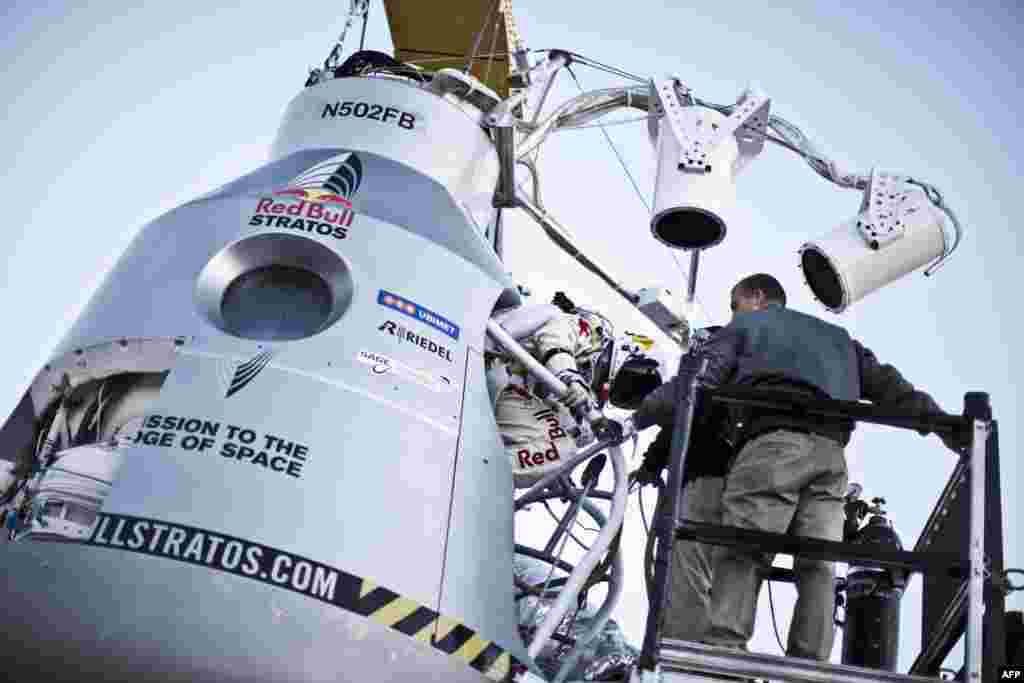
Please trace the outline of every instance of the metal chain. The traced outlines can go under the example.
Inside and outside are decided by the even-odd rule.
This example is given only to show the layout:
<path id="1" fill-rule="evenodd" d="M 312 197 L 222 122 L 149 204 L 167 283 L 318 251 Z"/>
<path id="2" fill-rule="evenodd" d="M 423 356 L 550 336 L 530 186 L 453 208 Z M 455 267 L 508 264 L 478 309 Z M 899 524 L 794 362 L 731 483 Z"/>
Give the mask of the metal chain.
<path id="1" fill-rule="evenodd" d="M 370 0 L 350 0 L 350 7 L 345 24 L 330 53 L 324 63 L 324 71 L 333 71 L 338 65 L 344 42 L 348 31 L 356 18 L 364 18 L 369 9 L 369 4 Z"/>

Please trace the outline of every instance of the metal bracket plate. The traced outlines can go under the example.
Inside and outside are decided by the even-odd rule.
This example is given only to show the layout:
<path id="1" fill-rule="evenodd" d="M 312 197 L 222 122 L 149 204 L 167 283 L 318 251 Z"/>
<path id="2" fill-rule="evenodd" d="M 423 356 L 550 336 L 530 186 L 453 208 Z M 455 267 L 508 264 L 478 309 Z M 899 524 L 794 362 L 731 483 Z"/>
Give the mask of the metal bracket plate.
<path id="1" fill-rule="evenodd" d="M 686 345 L 689 335 L 689 323 L 685 316 L 680 316 L 669 292 L 659 288 L 645 288 L 638 292 L 637 308 L 663 332 L 681 345 Z"/>
<path id="2" fill-rule="evenodd" d="M 705 117 L 687 115 L 687 107 L 682 104 L 676 92 L 677 80 L 673 78 L 667 78 L 655 82 L 654 87 L 656 95 L 670 128 L 680 147 L 680 156 L 678 167 L 681 170 L 705 174 L 709 170 L 708 153 L 712 146 L 711 141 L 717 126 Z"/>
<path id="3" fill-rule="evenodd" d="M 735 119 L 736 125 L 734 132 L 738 146 L 739 154 L 734 164 L 734 175 L 740 172 L 763 150 L 770 113 L 770 99 L 762 94 L 755 91 L 748 91 L 742 95 L 733 112 L 729 117 L 730 125 Z"/>
<path id="4" fill-rule="evenodd" d="M 864 204 L 856 226 L 871 249 L 878 249 L 902 237 L 905 229 L 905 218 L 917 210 L 914 195 L 922 191 L 908 183 L 910 177 L 873 169 L 865 195 Z"/>
<path id="5" fill-rule="evenodd" d="M 659 104 L 680 147 L 679 169 L 703 174 L 709 171 L 708 154 L 729 136 L 736 136 L 740 153 L 733 170 L 737 172 L 747 165 L 764 147 L 764 136 L 769 118 L 770 99 L 762 94 L 751 91 L 745 92 L 724 122 L 719 123 L 700 113 L 703 109 L 687 107 L 680 101 L 676 91 L 678 79 L 668 78 L 654 82 L 654 89 Z"/>
<path id="6" fill-rule="evenodd" d="M 658 81 L 652 79 L 649 81 L 650 91 L 647 124 L 648 133 L 652 146 L 657 150 L 659 131 L 659 122 L 664 114 L 665 110 L 661 103 L 660 97 L 658 93 Z"/>
<path id="7" fill-rule="evenodd" d="M 519 103 L 526 100 L 528 96 L 541 90 L 552 77 L 562 68 L 568 64 L 568 57 L 563 54 L 555 54 L 532 68 L 527 74 L 530 85 L 497 104 L 486 119 L 487 124 L 493 127 L 508 127 L 514 125 L 514 118 L 511 112 Z"/>

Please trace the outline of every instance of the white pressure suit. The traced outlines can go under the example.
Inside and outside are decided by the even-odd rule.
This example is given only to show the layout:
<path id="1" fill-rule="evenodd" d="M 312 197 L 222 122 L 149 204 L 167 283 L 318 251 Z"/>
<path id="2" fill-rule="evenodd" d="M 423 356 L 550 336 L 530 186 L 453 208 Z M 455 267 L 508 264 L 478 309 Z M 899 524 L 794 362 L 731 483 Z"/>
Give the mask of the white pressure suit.
<path id="1" fill-rule="evenodd" d="M 498 390 L 495 407 L 496 422 L 513 469 L 515 484 L 519 488 L 530 485 L 574 455 L 577 448 L 577 423 L 566 406 L 553 400 L 542 400 L 545 387 L 538 385 L 519 362 L 512 360 L 507 365 L 508 383 Z M 530 316 L 546 319 L 538 329 L 519 341 L 537 360 L 566 384 L 589 384 L 578 371 L 577 360 L 588 360 L 603 347 L 604 334 L 599 322 L 586 314 L 567 314 L 551 305 L 523 307 L 496 317 L 500 323 L 511 331 L 517 327 L 516 322 Z"/>

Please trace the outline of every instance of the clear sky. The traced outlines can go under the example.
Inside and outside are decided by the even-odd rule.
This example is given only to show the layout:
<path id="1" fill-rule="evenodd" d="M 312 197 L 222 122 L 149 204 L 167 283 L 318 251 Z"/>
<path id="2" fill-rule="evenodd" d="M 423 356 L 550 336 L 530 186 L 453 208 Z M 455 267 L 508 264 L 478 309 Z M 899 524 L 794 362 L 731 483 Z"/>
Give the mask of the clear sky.
<path id="1" fill-rule="evenodd" d="M 1019 390 L 1022 363 L 1011 342 L 1019 331 L 1015 274 L 1022 242 L 1015 227 L 1022 153 L 1019 119 L 1022 10 L 1010 2 L 943 3 L 926 8 L 919 3 L 794 3 L 786 10 L 753 3 L 598 3 L 515 0 L 515 13 L 528 48 L 565 48 L 644 76 L 678 75 L 701 99 L 730 104 L 747 84 L 755 84 L 772 98 L 772 111 L 798 125 L 838 161 L 862 173 L 876 166 L 918 176 L 938 186 L 965 226 L 965 240 L 949 264 L 931 279 L 913 273 L 862 301 L 838 318 L 813 302 L 798 273 L 796 251 L 803 241 L 822 235 L 857 212 L 860 196 L 819 179 L 797 156 L 771 145 L 742 175 L 726 241 L 705 255 L 698 289 L 710 323 L 728 319 L 728 289 L 741 276 L 762 270 L 780 277 L 795 308 L 837 321 L 951 412 L 960 412 L 964 391 L 988 390 L 1000 422 L 1007 565 L 1024 566 L 1019 534 Z M 111 11 L 68 3 L 17 3 L 5 6 L 0 85 L 8 100 L 3 131 L 6 261 L 0 272 L 0 304 L 11 322 L 0 363 L 0 414 L 6 415 L 138 228 L 164 211 L 263 164 L 285 105 L 302 88 L 307 68 L 322 61 L 341 27 L 347 3 L 310 0 L 292 8 L 180 0 Z M 542 196 L 549 210 L 580 237 L 590 254 L 633 288 L 658 284 L 681 290 L 684 278 L 667 251 L 649 236 L 649 217 L 599 130 L 560 132 L 541 155 Z M 883 496 L 905 544 L 912 546 L 951 470 L 954 460 L 935 437 L 862 427 L 847 451 L 853 480 L 863 483 L 867 496 Z M 545 302 L 557 288 L 613 317 L 622 329 L 653 330 L 595 278 L 568 262 L 527 219 L 510 220 L 507 264 Z M 645 606 L 639 575 L 641 533 L 634 505 L 628 519 L 631 586 L 616 616 L 633 642 L 640 642 Z M 653 189 L 654 157 L 642 123 L 607 128 L 647 199 Z M 918 648 L 919 580 L 904 602 L 901 668 L 906 669 Z M 366 47 L 391 49 L 380 1 L 373 0 Z M 586 90 L 620 84 L 620 80 L 580 66 L 574 70 Z M 777 653 L 763 604 L 754 647 Z M 560 102 L 579 91 L 562 75 L 549 101 Z M 788 616 L 793 590 L 785 586 L 775 594 L 781 612 Z M 345 45 L 351 51 L 358 39 L 358 24 Z M 1017 593 L 1009 605 L 1024 606 Z"/>

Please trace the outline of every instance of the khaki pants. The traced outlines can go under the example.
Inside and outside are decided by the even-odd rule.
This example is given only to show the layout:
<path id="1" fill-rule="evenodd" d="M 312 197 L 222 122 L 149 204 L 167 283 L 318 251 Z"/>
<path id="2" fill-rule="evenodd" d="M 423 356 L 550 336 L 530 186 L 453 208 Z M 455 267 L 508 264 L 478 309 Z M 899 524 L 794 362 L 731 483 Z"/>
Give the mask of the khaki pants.
<path id="1" fill-rule="evenodd" d="M 712 552 L 715 546 L 689 541 L 677 540 L 674 545 L 671 579 L 665 610 L 665 617 L 662 634 L 666 638 L 700 642 L 710 627 L 709 616 L 712 581 Z M 702 477 L 691 481 L 685 486 L 680 514 L 680 519 L 717 524 L 721 523 L 721 500 L 725 480 L 720 477 Z"/>
<path id="2" fill-rule="evenodd" d="M 842 539 L 843 499 L 847 484 L 847 468 L 842 446 L 837 442 L 822 436 L 779 430 L 759 436 L 747 443 L 736 457 L 727 476 L 722 502 L 722 525 L 838 541 Z M 710 644 L 744 648 L 753 631 L 761 568 L 771 566 L 773 554 L 751 552 L 736 548 L 719 547 L 715 552 L 710 631 L 703 641 Z M 834 633 L 834 566 L 829 562 L 796 558 L 794 562 L 798 594 L 788 638 L 787 655 L 825 661 L 830 657 Z"/>

